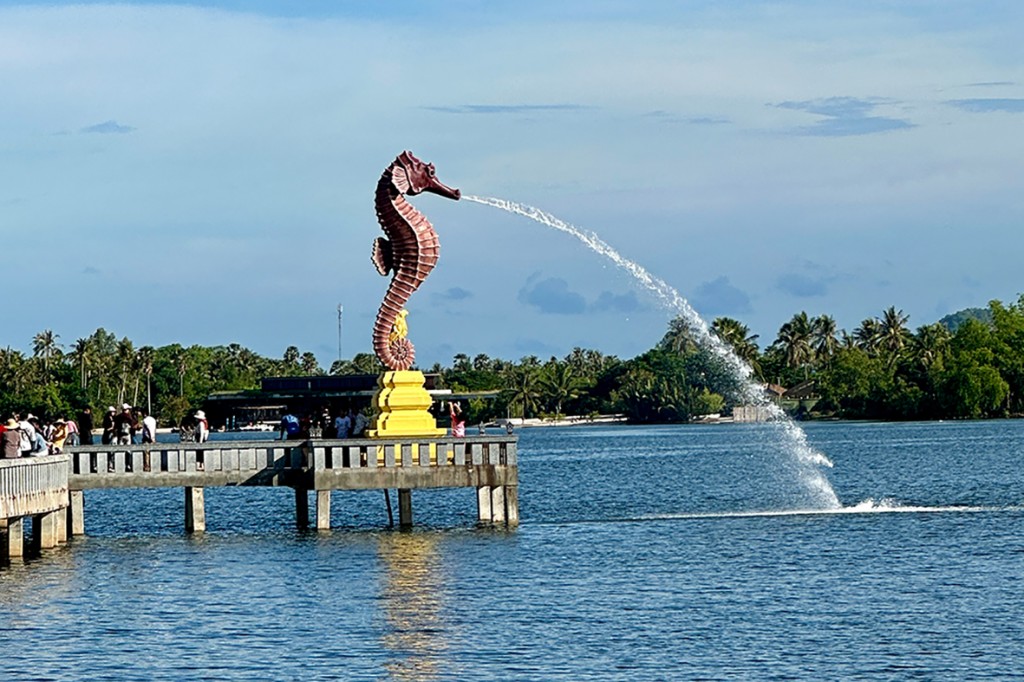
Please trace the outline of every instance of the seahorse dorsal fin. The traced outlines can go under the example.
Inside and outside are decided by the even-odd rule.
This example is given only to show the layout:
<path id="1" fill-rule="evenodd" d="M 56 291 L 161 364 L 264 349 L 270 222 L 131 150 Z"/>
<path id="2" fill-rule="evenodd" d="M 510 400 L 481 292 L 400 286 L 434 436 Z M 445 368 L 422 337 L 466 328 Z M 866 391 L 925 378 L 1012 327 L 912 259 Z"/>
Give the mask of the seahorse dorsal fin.
<path id="1" fill-rule="evenodd" d="M 383 237 L 379 237 L 374 240 L 371 259 L 376 269 L 382 276 L 386 276 L 392 269 L 393 264 L 392 255 L 392 250 L 390 241 Z"/>

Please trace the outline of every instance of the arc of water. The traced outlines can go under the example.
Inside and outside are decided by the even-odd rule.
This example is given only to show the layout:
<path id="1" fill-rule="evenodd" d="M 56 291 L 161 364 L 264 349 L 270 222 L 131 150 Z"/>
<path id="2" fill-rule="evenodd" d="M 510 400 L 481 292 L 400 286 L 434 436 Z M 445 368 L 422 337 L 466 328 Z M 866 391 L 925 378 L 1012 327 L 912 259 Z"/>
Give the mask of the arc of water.
<path id="1" fill-rule="evenodd" d="M 801 481 L 819 504 L 827 509 L 835 509 L 841 506 L 837 496 L 820 467 L 833 467 L 832 462 L 827 457 L 810 446 L 803 430 L 785 414 L 781 408 L 767 397 L 761 385 L 752 378 L 753 369 L 734 353 L 728 345 L 712 332 L 706 322 L 675 289 L 633 261 L 625 258 L 593 232 L 583 230 L 535 207 L 503 199 L 463 194 L 463 200 L 489 206 L 522 216 L 575 237 L 589 248 L 628 272 L 646 289 L 655 295 L 664 306 L 678 314 L 693 334 L 697 342 L 720 359 L 739 382 L 743 400 L 764 410 L 770 417 L 769 423 L 777 429 L 787 451 L 794 459 Z"/>

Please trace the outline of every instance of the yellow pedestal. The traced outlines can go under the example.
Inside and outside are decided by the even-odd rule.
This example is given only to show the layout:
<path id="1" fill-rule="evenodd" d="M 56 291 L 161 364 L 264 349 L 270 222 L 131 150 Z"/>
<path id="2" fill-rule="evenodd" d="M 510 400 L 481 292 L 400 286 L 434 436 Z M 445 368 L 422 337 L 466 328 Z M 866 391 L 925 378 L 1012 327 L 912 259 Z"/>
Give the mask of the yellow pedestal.
<path id="1" fill-rule="evenodd" d="M 438 428 L 435 420 L 428 410 L 433 400 L 424 387 L 424 377 L 421 371 L 386 371 L 378 380 L 379 389 L 373 400 L 377 414 L 372 429 L 368 431 L 368 437 L 375 438 L 437 437 L 444 436 L 447 429 Z"/>

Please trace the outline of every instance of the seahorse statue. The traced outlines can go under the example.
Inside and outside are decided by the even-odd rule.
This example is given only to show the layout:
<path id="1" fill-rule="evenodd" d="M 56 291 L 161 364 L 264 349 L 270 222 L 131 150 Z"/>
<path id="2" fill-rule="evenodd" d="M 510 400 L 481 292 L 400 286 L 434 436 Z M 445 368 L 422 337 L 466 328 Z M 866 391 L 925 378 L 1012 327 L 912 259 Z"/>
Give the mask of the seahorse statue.
<path id="1" fill-rule="evenodd" d="M 375 201 L 377 217 L 386 237 L 378 237 L 374 243 L 371 259 L 380 275 L 394 274 L 378 312 L 373 331 L 373 346 L 376 355 L 387 368 L 394 370 L 408 370 L 414 362 L 414 348 L 410 340 L 401 334 L 392 335 L 396 322 L 404 319 L 403 307 L 436 264 L 439 254 L 438 237 L 429 221 L 415 208 L 405 200 L 405 196 L 413 196 L 422 192 L 430 192 L 455 200 L 461 197 L 460 190 L 447 187 L 437 179 L 433 164 L 425 164 L 408 151 L 404 151 L 384 171 L 377 185 Z"/>

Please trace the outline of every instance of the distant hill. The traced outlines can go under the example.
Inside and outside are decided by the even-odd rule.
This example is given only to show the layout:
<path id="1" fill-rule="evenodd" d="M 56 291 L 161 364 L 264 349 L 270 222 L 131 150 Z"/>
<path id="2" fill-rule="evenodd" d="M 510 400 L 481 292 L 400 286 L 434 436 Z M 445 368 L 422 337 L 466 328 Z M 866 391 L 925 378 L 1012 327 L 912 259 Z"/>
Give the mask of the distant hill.
<path id="1" fill-rule="evenodd" d="M 967 321 L 973 319 L 978 320 L 986 324 L 992 325 L 993 319 L 991 309 L 985 308 L 967 308 L 951 314 L 947 315 L 939 320 L 938 323 L 944 325 L 950 332 L 954 332 Z"/>

